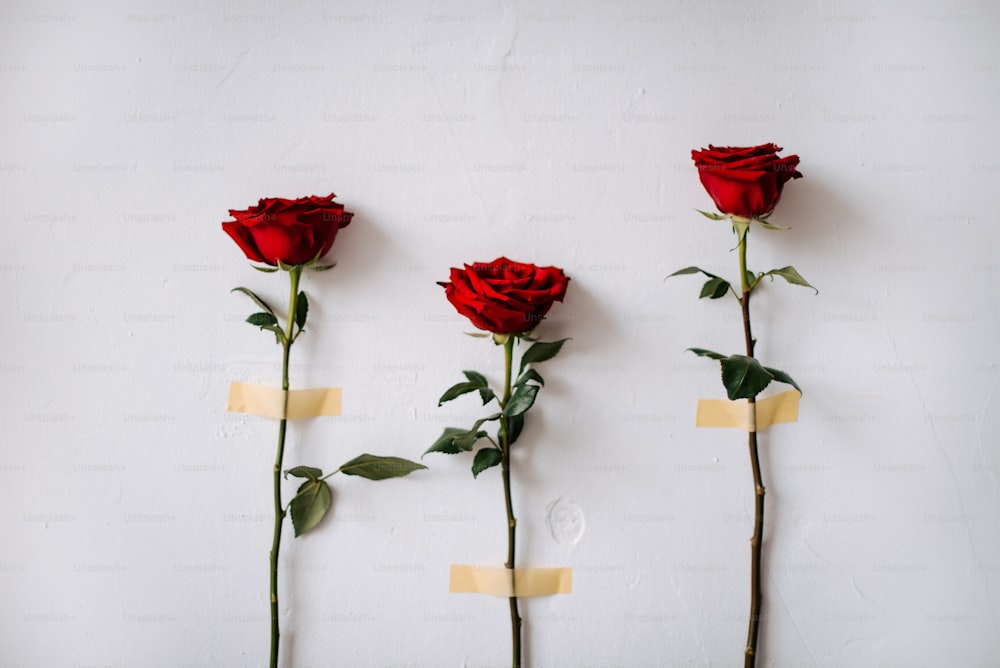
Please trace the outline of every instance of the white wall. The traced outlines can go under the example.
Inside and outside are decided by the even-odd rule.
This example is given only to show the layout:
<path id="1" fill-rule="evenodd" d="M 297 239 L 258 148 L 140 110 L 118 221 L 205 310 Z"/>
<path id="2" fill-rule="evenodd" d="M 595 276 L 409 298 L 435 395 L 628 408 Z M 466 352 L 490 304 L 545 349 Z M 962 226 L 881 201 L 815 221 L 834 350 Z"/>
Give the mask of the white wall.
<path id="1" fill-rule="evenodd" d="M 801 156 L 804 179 L 791 183 L 772 221 L 792 231 L 751 233 L 750 264 L 759 271 L 793 263 L 821 292 L 768 284 L 754 306 L 760 358 L 791 373 L 805 389 L 800 419 L 762 436 L 767 502 L 766 624 L 760 641 L 766 666 L 997 666 L 1000 581 L 997 304 L 1000 57 L 995 38 L 1000 9 L 992 2 L 353 2 L 20 2 L 0 7 L 0 164 L 3 450 L 0 466 L 0 628 L 0 666 L 260 666 L 266 657 L 273 421 L 223 412 L 230 380 L 279 383 L 279 349 L 243 320 L 250 302 L 228 290 L 244 284 L 281 303 L 286 284 L 252 269 L 219 227 L 229 208 L 242 208 L 262 197 L 335 193 L 357 216 L 334 246 L 335 271 L 307 278 L 313 324 L 293 352 L 292 386 L 342 386 L 345 415 L 294 425 L 287 461 L 331 468 L 364 451 L 417 458 L 446 425 L 461 426 L 482 413 L 472 397 L 438 408 L 438 394 L 471 367 L 499 380 L 499 350 L 471 338 L 436 284 L 452 265 L 500 256 L 565 267 L 573 283 L 541 334 L 574 339 L 544 370 L 548 382 L 515 458 L 522 565 L 573 567 L 573 594 L 525 601 L 529 665 L 549 667 L 738 666 L 745 634 L 752 490 L 745 440 L 737 431 L 693 428 L 696 399 L 724 396 L 714 365 L 683 351 L 693 344 L 737 353 L 742 342 L 734 304 L 697 300 L 698 280 L 664 276 L 691 263 L 735 275 L 732 233 L 693 211 L 711 206 L 688 156 L 692 147 L 774 141 Z M 502 563 L 505 547 L 501 485 L 495 470 L 473 481 L 468 458 L 433 455 L 427 472 L 399 481 L 336 480 L 334 515 L 318 531 L 284 545 L 286 666 L 477 667 L 506 665 L 508 612 L 502 599 L 447 593 L 449 563 Z M 546 509 L 558 500 L 578 508 L 587 528 L 576 544 L 553 539 Z"/>

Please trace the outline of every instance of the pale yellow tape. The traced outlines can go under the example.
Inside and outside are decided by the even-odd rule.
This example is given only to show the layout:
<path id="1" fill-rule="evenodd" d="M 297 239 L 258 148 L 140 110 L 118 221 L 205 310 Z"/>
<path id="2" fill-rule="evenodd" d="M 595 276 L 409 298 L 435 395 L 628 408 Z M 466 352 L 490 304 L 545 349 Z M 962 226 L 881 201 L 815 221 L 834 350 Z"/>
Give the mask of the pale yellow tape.
<path id="1" fill-rule="evenodd" d="M 246 383 L 232 382 L 227 403 L 227 411 L 245 413 L 277 419 L 291 419 L 321 416 L 339 416 L 341 412 L 341 400 L 342 392 L 340 388 L 326 388 L 291 390 L 287 392 L 287 411 L 286 407 L 286 392 L 280 389 L 259 386 Z"/>
<path id="2" fill-rule="evenodd" d="M 752 406 L 744 399 L 734 401 L 726 400 L 700 399 L 697 404 L 696 427 L 715 427 L 736 428 L 748 431 L 758 431 L 775 424 L 789 423 L 797 421 L 801 394 L 796 390 L 790 390 L 780 394 L 759 400 Z"/>
<path id="3" fill-rule="evenodd" d="M 450 593 L 479 593 L 505 597 L 539 596 L 572 593 L 572 568 L 518 568 L 513 570 L 500 567 L 473 565 L 452 565 L 450 575 Z"/>

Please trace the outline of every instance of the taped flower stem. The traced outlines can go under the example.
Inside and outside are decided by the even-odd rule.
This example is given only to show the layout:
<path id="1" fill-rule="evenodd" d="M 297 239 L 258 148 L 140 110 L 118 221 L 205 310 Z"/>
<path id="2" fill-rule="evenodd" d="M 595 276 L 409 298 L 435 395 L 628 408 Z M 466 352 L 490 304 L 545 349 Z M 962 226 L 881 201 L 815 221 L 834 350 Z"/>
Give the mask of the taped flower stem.
<path id="1" fill-rule="evenodd" d="M 226 411 L 251 414 L 276 419 L 293 419 L 323 416 L 340 416 L 342 388 L 323 388 L 292 390 L 286 391 L 279 389 L 238 382 L 231 382 Z"/>
<path id="2" fill-rule="evenodd" d="M 759 400 L 755 404 L 751 404 L 745 399 L 735 400 L 700 399 L 697 404 L 696 427 L 736 428 L 750 432 L 758 432 L 772 425 L 797 422 L 801 394 L 796 390 L 790 390 L 779 394 Z"/>
<path id="3" fill-rule="evenodd" d="M 509 569 L 502 567 L 471 565 L 452 565 L 450 573 L 450 593 L 479 593 L 509 598 L 514 597 L 541 596 L 572 593 L 572 568 L 523 568 Z"/>

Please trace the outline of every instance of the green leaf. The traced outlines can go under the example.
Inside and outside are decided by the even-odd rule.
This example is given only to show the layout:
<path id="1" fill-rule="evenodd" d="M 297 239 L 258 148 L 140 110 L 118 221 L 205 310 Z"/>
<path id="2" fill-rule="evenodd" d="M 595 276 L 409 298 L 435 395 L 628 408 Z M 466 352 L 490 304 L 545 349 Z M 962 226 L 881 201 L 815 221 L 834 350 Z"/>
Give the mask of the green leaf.
<path id="1" fill-rule="evenodd" d="M 290 502 L 289 507 L 294 529 L 294 535 L 298 537 L 316 527 L 326 515 L 332 503 L 332 494 L 327 482 L 318 480 L 309 480 L 299 487 L 296 497 Z"/>
<path id="2" fill-rule="evenodd" d="M 487 387 L 488 388 L 480 388 L 479 392 L 484 406 L 496 396 L 493 390 Z"/>
<path id="3" fill-rule="evenodd" d="M 528 411 L 534 403 L 538 392 L 541 388 L 537 385 L 526 384 L 517 386 L 517 387 L 504 408 L 503 414 L 508 417 L 521 415 Z"/>
<path id="4" fill-rule="evenodd" d="M 289 475 L 300 478 L 307 478 L 311 480 L 315 480 L 322 477 L 323 473 L 321 469 L 315 467 L 303 466 L 297 466 L 285 471 L 285 476 L 286 480 Z"/>
<path id="5" fill-rule="evenodd" d="M 780 370 L 768 367 L 763 368 L 772 375 L 774 380 L 780 382 L 791 385 L 797 390 L 799 391 L 800 395 L 804 394 L 798 384 L 786 373 Z"/>
<path id="6" fill-rule="evenodd" d="M 337 263 L 333 263 L 328 265 L 314 265 L 310 268 L 314 271 L 320 272 L 323 271 L 327 271 L 335 267 Z"/>
<path id="7" fill-rule="evenodd" d="M 481 438 L 486 437 L 487 433 L 481 430 L 471 429 L 453 439 L 453 445 L 462 451 L 471 451 L 476 442 Z"/>
<path id="8" fill-rule="evenodd" d="M 456 437 L 467 434 L 468 430 L 460 428 L 447 427 L 439 438 L 425 451 L 424 455 L 433 452 L 441 452 L 447 454 L 456 454 L 462 451 L 462 448 L 455 446 L 455 442 Z"/>
<path id="9" fill-rule="evenodd" d="M 268 328 L 277 325 L 277 318 L 271 313 L 259 312 L 250 315 L 245 321 L 251 324 L 263 328 Z"/>
<path id="10" fill-rule="evenodd" d="M 775 269 L 768 272 L 765 275 L 773 276 L 780 276 L 785 279 L 788 283 L 807 287 L 813 289 L 818 295 L 818 290 L 804 279 L 795 268 L 791 266 L 787 266 L 779 269 Z"/>
<path id="11" fill-rule="evenodd" d="M 713 358 L 711 359 L 720 360 L 725 359 L 726 356 L 715 352 L 704 349 L 698 348 L 688 348 L 687 350 L 692 352 L 699 356 Z"/>
<path id="12" fill-rule="evenodd" d="M 708 218 L 716 221 L 723 220 L 727 217 L 726 216 L 718 214 L 708 212 L 696 209 L 699 213 Z"/>
<path id="13" fill-rule="evenodd" d="M 556 356 L 565 342 L 569 340 L 568 338 L 553 342 L 536 342 L 526 350 L 521 359 L 519 374 L 523 372 L 527 364 L 543 362 Z"/>
<path id="14" fill-rule="evenodd" d="M 480 449 L 476 454 L 472 466 L 472 472 L 475 479 L 482 472 L 501 463 L 502 455 L 500 451 L 492 447 Z"/>
<path id="15" fill-rule="evenodd" d="M 518 439 L 523 429 L 524 423 L 524 415 L 515 415 L 517 416 L 512 416 L 507 419 L 508 428 L 510 433 L 507 438 L 507 445 L 510 446 Z"/>
<path id="16" fill-rule="evenodd" d="M 469 382 L 477 384 L 477 386 L 482 387 L 488 387 L 488 381 L 483 375 L 479 373 L 474 371 L 467 370 L 462 372 L 465 375 Z"/>
<path id="17" fill-rule="evenodd" d="M 250 265 L 255 269 L 261 272 L 266 273 L 274 273 L 278 271 L 278 269 L 274 267 L 267 266 L 263 266 Z"/>
<path id="18" fill-rule="evenodd" d="M 722 374 L 722 380 L 730 400 L 756 397 L 774 379 L 773 375 L 762 367 L 756 359 L 742 355 L 733 355 L 721 360 Z"/>
<path id="19" fill-rule="evenodd" d="M 262 309 L 268 313 L 274 315 L 273 309 L 257 295 L 250 290 L 244 287 L 232 288 L 231 292 L 240 292 L 248 296 Z"/>
<path id="20" fill-rule="evenodd" d="M 295 318 L 296 324 L 301 332 L 302 331 L 306 322 L 308 311 L 308 300 L 304 291 L 300 291 L 297 297 Z"/>
<path id="21" fill-rule="evenodd" d="M 719 278 L 719 277 L 696 266 L 691 266 L 674 272 L 666 277 L 669 278 L 674 276 L 683 275 L 694 274 L 699 272 L 709 277 L 714 278 Z"/>
<path id="22" fill-rule="evenodd" d="M 541 375 L 534 369 L 529 369 L 523 372 L 515 382 L 515 386 L 523 385 L 531 381 L 535 381 L 540 385 L 544 386 L 544 381 Z"/>
<path id="23" fill-rule="evenodd" d="M 730 283 L 720 278 L 715 277 L 708 280 L 704 285 L 698 298 L 708 297 L 711 299 L 717 299 L 726 295 L 730 289 Z"/>
<path id="24" fill-rule="evenodd" d="M 485 405 L 495 397 L 493 390 L 489 388 L 488 381 L 482 374 L 474 371 L 467 370 L 463 372 L 470 384 L 474 385 L 479 392 L 482 400 L 482 404 Z M 454 390 L 459 385 L 456 385 L 450 390 Z M 468 390 L 464 390 L 460 393 L 463 394 Z"/>
<path id="25" fill-rule="evenodd" d="M 470 451 L 474 445 L 479 439 L 488 436 L 485 431 L 480 430 L 481 425 L 488 421 L 499 419 L 501 414 L 497 413 L 476 421 L 470 430 L 448 427 L 432 446 L 425 451 L 424 455 L 433 452 L 441 452 L 447 454 L 456 454 L 463 451 Z"/>
<path id="26" fill-rule="evenodd" d="M 479 384 L 470 382 L 461 382 L 450 387 L 439 399 L 438 406 L 443 404 L 467 393 L 479 390 L 481 386 Z"/>
<path id="27" fill-rule="evenodd" d="M 276 338 L 276 343 L 280 344 L 284 341 L 285 337 L 285 333 L 281 330 L 279 326 L 275 324 L 275 325 L 260 326 L 260 330 L 266 330 L 270 331 L 274 333 Z"/>
<path id="28" fill-rule="evenodd" d="M 718 276 L 696 266 L 692 266 L 676 271 L 665 278 L 669 278 L 674 276 L 701 273 L 710 278 L 703 286 L 699 298 L 703 298 L 708 297 L 712 299 L 717 299 L 726 295 L 731 288 L 730 283 Z"/>
<path id="29" fill-rule="evenodd" d="M 405 476 L 417 470 L 426 469 L 426 466 L 403 458 L 387 456 L 379 456 L 368 454 L 363 454 L 340 466 L 339 471 L 347 475 L 356 475 L 371 480 L 380 480 Z"/>

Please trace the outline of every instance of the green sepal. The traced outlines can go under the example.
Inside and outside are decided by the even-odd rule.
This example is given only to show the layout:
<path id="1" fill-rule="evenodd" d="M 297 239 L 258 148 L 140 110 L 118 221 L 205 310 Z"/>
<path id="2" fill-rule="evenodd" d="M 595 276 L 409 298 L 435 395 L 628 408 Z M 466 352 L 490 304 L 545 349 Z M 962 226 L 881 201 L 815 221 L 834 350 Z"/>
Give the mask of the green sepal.
<path id="1" fill-rule="evenodd" d="M 298 537 L 316 527 L 326 515 L 332 503 L 332 494 L 329 486 L 324 480 L 309 480 L 299 487 L 296 497 L 288 504 L 294 529 L 294 535 Z"/>
<path id="2" fill-rule="evenodd" d="M 277 267 L 264 266 L 250 265 L 255 269 L 261 272 L 266 273 L 274 273 L 278 271 Z"/>
<path id="3" fill-rule="evenodd" d="M 813 289 L 817 295 L 819 291 L 805 280 L 793 266 L 787 266 L 782 268 L 771 270 L 761 276 L 771 276 L 773 281 L 773 276 L 780 276 L 786 280 L 790 284 L 802 286 Z"/>
<path id="4" fill-rule="evenodd" d="M 277 263 L 278 268 L 285 271 L 290 271 L 294 269 L 297 265 L 289 265 L 284 263 L 278 258 Z"/>
<path id="5" fill-rule="evenodd" d="M 315 467 L 303 466 L 297 466 L 284 471 L 284 477 L 287 479 L 289 475 L 300 478 L 306 478 L 310 480 L 316 480 L 322 477 L 323 473 L 321 469 Z"/>
<path id="6" fill-rule="evenodd" d="M 773 380 L 790 385 L 796 389 L 802 395 L 803 393 L 798 384 L 786 373 L 780 370 L 768 367 L 763 368 L 773 376 Z"/>
<path id="7" fill-rule="evenodd" d="M 502 455 L 500 451 L 493 447 L 481 448 L 476 454 L 471 468 L 474 478 L 484 471 L 501 463 L 502 459 Z"/>
<path id="8" fill-rule="evenodd" d="M 738 240 L 737 247 L 744 242 L 751 223 L 751 219 L 732 217 L 731 221 L 733 226 L 733 229 L 737 236 Z"/>
<path id="9" fill-rule="evenodd" d="M 492 335 L 488 333 L 476 332 L 464 332 L 465 335 L 475 338 L 487 338 Z"/>
<path id="10" fill-rule="evenodd" d="M 538 392 L 541 388 L 537 385 L 525 384 L 517 386 L 503 410 L 503 415 L 509 417 L 522 415 L 528 411 L 534 403 Z"/>
<path id="11" fill-rule="evenodd" d="M 544 379 L 535 369 L 529 368 L 523 372 L 515 382 L 515 386 L 523 385 L 531 381 L 535 381 L 540 385 L 544 386 Z"/>
<path id="12" fill-rule="evenodd" d="M 549 360 L 557 355 L 565 342 L 570 339 L 566 338 L 558 341 L 550 342 L 536 342 L 526 350 L 521 359 L 520 367 L 518 372 L 520 375 L 528 364 L 537 363 Z"/>
<path id="13" fill-rule="evenodd" d="M 703 210 L 695 209 L 698 212 L 707 218 L 717 221 L 724 220 L 728 216 L 713 213 L 704 211 Z"/>
<path id="14" fill-rule="evenodd" d="M 247 288 L 243 287 L 236 287 L 231 290 L 231 292 L 241 292 L 249 297 L 262 309 L 271 315 L 275 314 L 274 310 L 263 300 L 253 292 Z"/>
<path id="15" fill-rule="evenodd" d="M 417 470 L 426 469 L 426 466 L 403 458 L 387 456 L 379 456 L 368 454 L 363 454 L 340 466 L 338 471 L 347 475 L 355 475 L 371 480 L 381 480 L 405 476 Z"/>
<path id="16" fill-rule="evenodd" d="M 766 220 L 762 218 L 757 218 L 756 221 L 764 228 L 772 230 L 787 231 L 789 228 L 782 227 L 774 225 L 770 223 Z"/>
<path id="17" fill-rule="evenodd" d="M 775 377 L 755 359 L 744 355 L 732 355 L 721 360 L 722 381 L 730 400 L 756 397 Z"/>
<path id="18" fill-rule="evenodd" d="M 319 272 L 326 271 L 330 270 L 336 266 L 336 262 L 326 265 L 314 265 L 310 267 L 311 270 Z"/>
<path id="19" fill-rule="evenodd" d="M 703 298 L 707 297 L 711 299 L 717 299 L 726 295 L 729 291 L 731 286 L 729 282 L 721 278 L 711 278 L 704 284 L 700 293 L 699 298 Z"/>
<path id="20" fill-rule="evenodd" d="M 324 253 L 324 251 L 321 247 L 320 249 L 314 257 L 306 262 L 302 264 L 297 266 L 303 269 L 307 268 L 311 268 L 315 266 L 318 262 L 320 258 Z"/>
<path id="21" fill-rule="evenodd" d="M 295 320 L 300 332 L 302 331 L 306 322 L 309 308 L 308 300 L 304 291 L 300 291 L 296 300 L 296 307 Z"/>
<path id="22" fill-rule="evenodd" d="M 267 328 L 272 326 L 276 326 L 278 322 L 276 316 L 271 313 L 259 312 L 250 315 L 245 321 L 261 328 Z"/>
<path id="23" fill-rule="evenodd" d="M 698 348 L 689 348 L 686 350 L 690 351 L 699 356 L 708 357 L 712 359 L 719 360 L 725 359 L 726 356 L 710 350 Z"/>

